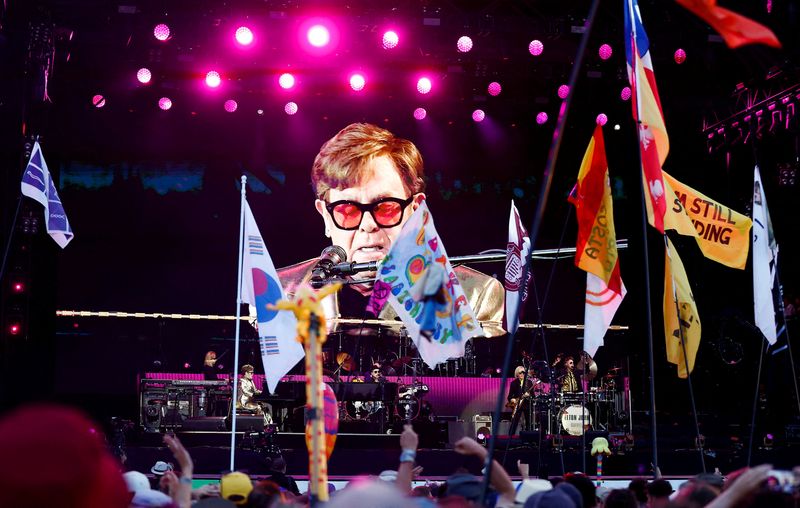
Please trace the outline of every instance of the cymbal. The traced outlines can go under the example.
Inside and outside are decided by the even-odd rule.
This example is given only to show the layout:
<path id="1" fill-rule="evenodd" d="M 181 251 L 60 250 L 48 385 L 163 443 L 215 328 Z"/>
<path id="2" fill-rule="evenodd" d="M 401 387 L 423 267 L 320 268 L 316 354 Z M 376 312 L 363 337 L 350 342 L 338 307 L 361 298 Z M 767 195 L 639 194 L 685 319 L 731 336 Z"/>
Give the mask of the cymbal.
<path id="1" fill-rule="evenodd" d="M 583 375 L 585 369 L 585 378 L 590 381 L 594 379 L 597 375 L 598 371 L 598 367 L 596 363 L 590 355 L 584 351 L 581 354 L 581 358 L 575 368 L 576 371 Z"/>
<path id="2" fill-rule="evenodd" d="M 612 372 L 616 373 L 616 372 L 621 370 L 621 367 L 613 367 L 608 369 L 608 373 L 612 373 Z"/>
<path id="3" fill-rule="evenodd" d="M 337 364 L 341 367 L 342 370 L 349 372 L 355 370 L 355 363 L 352 357 L 348 353 L 344 352 L 337 353 L 336 360 Z"/>

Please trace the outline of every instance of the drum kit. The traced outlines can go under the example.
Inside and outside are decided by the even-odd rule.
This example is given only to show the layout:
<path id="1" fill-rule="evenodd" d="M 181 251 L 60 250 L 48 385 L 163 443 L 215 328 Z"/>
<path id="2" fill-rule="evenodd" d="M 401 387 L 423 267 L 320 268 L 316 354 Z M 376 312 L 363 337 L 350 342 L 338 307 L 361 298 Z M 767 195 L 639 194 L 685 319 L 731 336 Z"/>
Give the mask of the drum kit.
<path id="1" fill-rule="evenodd" d="M 546 362 L 533 362 L 529 371 L 540 380 L 548 380 L 552 377 L 552 384 L 540 383 L 543 389 L 535 391 L 531 408 L 533 418 L 534 430 L 544 430 L 549 434 L 564 434 L 572 436 L 581 436 L 587 430 L 624 430 L 613 428 L 624 424 L 628 394 L 617 390 L 617 381 L 621 370 L 618 366 L 610 368 L 605 375 L 598 377 L 598 365 L 585 351 L 573 371 L 583 391 L 569 392 L 561 392 L 561 383 L 566 375 L 551 376 L 549 367 Z"/>

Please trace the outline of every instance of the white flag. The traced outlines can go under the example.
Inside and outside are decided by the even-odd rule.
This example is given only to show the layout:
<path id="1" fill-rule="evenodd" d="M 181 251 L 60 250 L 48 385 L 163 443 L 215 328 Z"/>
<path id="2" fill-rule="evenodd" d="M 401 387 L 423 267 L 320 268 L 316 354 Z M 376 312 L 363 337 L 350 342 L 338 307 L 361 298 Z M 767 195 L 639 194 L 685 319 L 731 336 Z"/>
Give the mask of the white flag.
<path id="1" fill-rule="evenodd" d="M 585 306 L 584 339 L 584 349 L 590 356 L 594 356 L 599 348 L 604 344 L 604 336 L 610 325 L 615 314 L 627 292 L 624 284 L 620 277 L 621 292 L 616 292 L 609 287 L 604 280 L 591 272 L 587 272 L 587 280 Z"/>
<path id="2" fill-rule="evenodd" d="M 277 273 L 246 199 L 244 203 L 245 213 L 244 250 L 243 264 L 242 299 L 256 309 L 259 340 L 262 359 L 268 388 L 273 393 L 280 379 L 290 371 L 304 356 L 303 346 L 296 340 L 296 327 L 297 321 L 293 313 L 267 309 L 267 304 L 273 304 L 286 297 Z"/>
<path id="3" fill-rule="evenodd" d="M 509 333 L 515 333 L 522 315 L 517 309 L 526 302 L 528 294 L 528 288 L 531 278 L 531 267 L 527 266 L 529 260 L 531 245 L 529 236 L 520 219 L 519 214 L 512 199 L 509 223 L 509 229 L 504 286 L 505 290 L 505 303 L 504 326 Z M 522 280 L 524 271 L 527 279 Z"/>
<path id="4" fill-rule="evenodd" d="M 29 161 L 22 178 L 21 187 L 22 194 L 35 200 L 42 204 L 45 210 L 46 228 L 48 233 L 60 247 L 65 248 L 74 236 L 64 209 L 42 153 L 39 144 L 35 141 Z"/>
<path id="5" fill-rule="evenodd" d="M 774 294 L 773 290 L 776 278 L 778 247 L 773 232 L 765 195 L 758 165 L 754 169 L 753 221 L 752 233 L 753 239 L 753 267 L 754 311 L 755 323 L 770 344 L 775 344 L 777 338 L 774 299 Z"/>

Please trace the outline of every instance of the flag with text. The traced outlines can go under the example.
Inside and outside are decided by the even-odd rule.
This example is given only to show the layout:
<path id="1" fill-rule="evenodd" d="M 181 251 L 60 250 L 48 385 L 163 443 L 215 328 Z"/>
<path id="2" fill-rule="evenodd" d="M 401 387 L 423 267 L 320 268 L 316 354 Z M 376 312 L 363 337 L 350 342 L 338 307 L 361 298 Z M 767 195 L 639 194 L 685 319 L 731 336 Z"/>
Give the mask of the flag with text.
<path id="1" fill-rule="evenodd" d="M 61 248 L 65 248 L 74 236 L 67 217 L 38 142 L 34 142 L 33 149 L 22 179 L 21 186 L 22 194 L 39 202 L 44 207 L 47 232 Z"/>

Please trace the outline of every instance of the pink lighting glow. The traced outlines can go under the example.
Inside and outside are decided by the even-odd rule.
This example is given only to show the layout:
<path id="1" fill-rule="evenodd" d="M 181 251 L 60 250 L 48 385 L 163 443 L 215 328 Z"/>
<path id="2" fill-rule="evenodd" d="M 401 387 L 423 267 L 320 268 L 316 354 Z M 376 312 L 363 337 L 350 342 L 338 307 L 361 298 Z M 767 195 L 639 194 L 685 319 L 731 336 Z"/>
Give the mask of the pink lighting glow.
<path id="1" fill-rule="evenodd" d="M 465 53 L 471 50 L 473 46 L 473 42 L 471 38 L 467 36 L 463 36 L 458 39 L 457 44 L 457 48 L 459 52 Z"/>
<path id="2" fill-rule="evenodd" d="M 601 59 L 603 60 L 607 60 L 612 57 L 613 52 L 612 47 L 608 44 L 602 44 L 599 49 L 598 53 Z"/>
<path id="3" fill-rule="evenodd" d="M 210 71 L 206 74 L 205 81 L 206 85 L 211 88 L 216 88 L 220 86 L 221 82 L 221 78 L 220 74 L 216 71 Z"/>
<path id="4" fill-rule="evenodd" d="M 548 119 L 548 116 L 546 112 L 539 112 L 536 117 L 536 120 L 537 124 L 542 125 L 546 123 Z"/>
<path id="5" fill-rule="evenodd" d="M 171 33 L 169 26 L 163 23 L 160 23 L 154 27 L 153 33 L 155 38 L 160 41 L 165 41 L 169 38 Z"/>
<path id="6" fill-rule="evenodd" d="M 399 37 L 397 33 L 393 31 L 388 31 L 383 34 L 382 41 L 382 45 L 384 49 L 393 49 L 398 45 L 399 41 Z"/>
<path id="7" fill-rule="evenodd" d="M 674 59 L 677 64 L 681 64 L 684 63 L 687 57 L 686 51 L 680 48 L 675 51 L 674 55 Z"/>
<path id="8" fill-rule="evenodd" d="M 490 95 L 492 96 L 496 96 L 500 94 L 502 90 L 500 83 L 496 82 L 491 82 L 488 86 L 487 90 Z"/>
<path id="9" fill-rule="evenodd" d="M 473 111 L 472 115 L 472 119 L 476 122 L 482 122 L 485 118 L 485 113 L 482 109 L 477 109 Z"/>
<path id="10" fill-rule="evenodd" d="M 313 46 L 317 48 L 322 48 L 329 44 L 331 37 L 328 28 L 320 24 L 315 24 L 307 30 L 307 41 Z"/>
<path id="11" fill-rule="evenodd" d="M 620 96 L 623 101 L 627 101 L 631 98 L 632 92 L 630 87 L 626 86 L 621 91 Z"/>
<path id="12" fill-rule="evenodd" d="M 225 111 L 231 113 L 235 112 L 238 108 L 238 104 L 235 100 L 231 99 L 225 101 L 224 106 Z"/>
<path id="13" fill-rule="evenodd" d="M 564 99 L 568 96 L 570 91 L 569 86 L 564 84 L 564 85 L 559 86 L 557 93 L 557 94 L 560 99 Z"/>
<path id="14" fill-rule="evenodd" d="M 607 115 L 603 113 L 600 113 L 596 118 L 596 124 L 603 126 L 607 123 L 608 119 Z"/>
<path id="15" fill-rule="evenodd" d="M 364 75 L 360 74 L 361 73 L 357 73 L 350 76 L 349 83 L 352 90 L 356 91 L 360 91 L 364 89 L 366 81 Z"/>
<path id="16" fill-rule="evenodd" d="M 284 110 L 287 115 L 293 115 L 297 113 L 298 111 L 298 105 L 294 102 L 289 102 L 285 104 Z"/>
<path id="17" fill-rule="evenodd" d="M 170 98 L 166 97 L 163 97 L 159 99 L 158 104 L 159 108 L 165 111 L 169 110 L 172 106 L 172 102 Z"/>
<path id="18" fill-rule="evenodd" d="M 104 96 L 99 94 L 93 96 L 92 100 L 92 104 L 97 108 L 101 108 L 105 106 L 106 104 L 106 100 Z"/>
<path id="19" fill-rule="evenodd" d="M 152 75 L 150 70 L 146 68 L 140 68 L 137 72 L 137 79 L 140 83 L 145 84 L 149 83 L 151 81 Z"/>
<path id="20" fill-rule="evenodd" d="M 427 113 L 425 109 L 420 107 L 414 110 L 413 115 L 416 120 L 422 120 L 426 117 Z"/>
<path id="21" fill-rule="evenodd" d="M 235 38 L 238 44 L 244 46 L 248 46 L 253 43 L 254 37 L 253 32 L 247 26 L 241 26 L 235 30 Z"/>
<path id="22" fill-rule="evenodd" d="M 542 54 L 544 47 L 542 42 L 538 40 L 534 40 L 529 43 L 528 49 L 530 53 L 534 56 L 538 56 Z"/>
<path id="23" fill-rule="evenodd" d="M 426 77 L 421 77 L 417 82 L 416 86 L 417 90 L 420 94 L 426 94 L 430 92 L 432 88 L 432 83 L 430 79 Z"/>
<path id="24" fill-rule="evenodd" d="M 280 75 L 278 82 L 280 87 L 286 90 L 293 88 L 295 84 L 295 79 L 293 75 L 289 73 L 285 73 Z"/>

